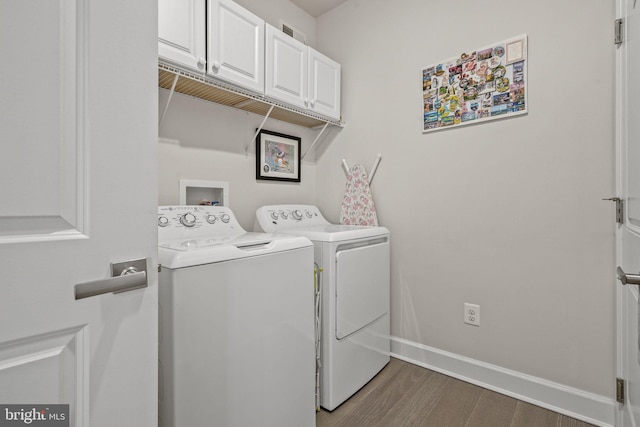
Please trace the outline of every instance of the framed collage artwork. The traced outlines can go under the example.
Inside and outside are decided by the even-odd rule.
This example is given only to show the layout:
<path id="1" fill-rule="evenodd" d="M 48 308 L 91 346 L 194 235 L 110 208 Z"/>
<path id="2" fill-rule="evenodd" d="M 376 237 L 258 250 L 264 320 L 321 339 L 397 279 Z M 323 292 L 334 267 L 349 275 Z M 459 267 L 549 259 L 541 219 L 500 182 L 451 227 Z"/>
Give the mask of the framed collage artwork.
<path id="1" fill-rule="evenodd" d="M 301 182 L 301 152 L 301 138 L 265 130 L 261 130 L 256 137 L 256 179 L 265 180 L 273 180 L 297 182 Z"/>
<path id="2" fill-rule="evenodd" d="M 423 111 L 423 132 L 438 130 L 523 114 L 527 113 L 527 35 L 522 35 L 445 60 L 422 69 Z"/>

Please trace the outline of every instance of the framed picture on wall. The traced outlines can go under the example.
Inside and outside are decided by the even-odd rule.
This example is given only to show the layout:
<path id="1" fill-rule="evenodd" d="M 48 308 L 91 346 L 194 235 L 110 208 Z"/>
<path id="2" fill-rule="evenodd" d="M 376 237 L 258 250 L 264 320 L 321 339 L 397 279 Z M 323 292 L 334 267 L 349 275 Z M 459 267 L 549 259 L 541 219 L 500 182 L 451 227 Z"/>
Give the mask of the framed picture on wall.
<path id="1" fill-rule="evenodd" d="M 296 182 L 301 182 L 301 161 L 300 157 L 301 147 L 301 138 L 270 131 L 266 130 L 261 130 L 256 137 L 256 179 L 265 180 L 272 180 Z"/>
<path id="2" fill-rule="evenodd" d="M 528 112 L 527 91 L 527 35 L 523 34 L 482 48 L 464 52 L 455 57 L 432 64 L 422 69 L 422 95 L 423 133 L 525 114 Z"/>

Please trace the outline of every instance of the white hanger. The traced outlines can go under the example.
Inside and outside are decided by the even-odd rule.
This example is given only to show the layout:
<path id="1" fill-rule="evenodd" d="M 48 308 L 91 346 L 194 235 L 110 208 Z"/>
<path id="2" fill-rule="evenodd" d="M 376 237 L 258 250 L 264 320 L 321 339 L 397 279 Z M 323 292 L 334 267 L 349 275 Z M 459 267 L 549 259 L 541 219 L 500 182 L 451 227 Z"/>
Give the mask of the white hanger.
<path id="1" fill-rule="evenodd" d="M 376 158 L 369 174 L 368 175 L 368 183 L 370 186 L 372 182 L 375 175 L 380 162 L 383 156 L 379 153 Z M 348 176 L 350 168 L 348 164 L 347 163 L 346 159 L 342 159 L 342 167 L 346 175 Z"/>

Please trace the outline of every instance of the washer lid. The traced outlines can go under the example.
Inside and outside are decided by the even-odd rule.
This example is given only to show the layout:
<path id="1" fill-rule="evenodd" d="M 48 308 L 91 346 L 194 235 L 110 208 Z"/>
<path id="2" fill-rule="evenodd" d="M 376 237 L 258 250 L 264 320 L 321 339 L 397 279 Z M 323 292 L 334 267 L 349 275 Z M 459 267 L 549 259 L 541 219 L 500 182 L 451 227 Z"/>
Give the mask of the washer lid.
<path id="1" fill-rule="evenodd" d="M 209 248 L 214 246 L 233 245 L 235 246 L 258 245 L 270 242 L 272 239 L 267 234 L 255 233 L 245 233 L 224 235 L 215 235 L 190 239 L 183 238 L 170 240 L 159 243 L 159 247 L 180 251 L 190 251 Z"/>
<path id="2" fill-rule="evenodd" d="M 241 234 L 217 235 L 196 239 L 182 239 L 160 242 L 158 250 L 159 261 L 163 268 L 176 269 L 205 264 L 221 262 L 275 253 L 312 246 L 308 238 L 301 236 L 295 236 L 280 234 L 246 232 Z"/>

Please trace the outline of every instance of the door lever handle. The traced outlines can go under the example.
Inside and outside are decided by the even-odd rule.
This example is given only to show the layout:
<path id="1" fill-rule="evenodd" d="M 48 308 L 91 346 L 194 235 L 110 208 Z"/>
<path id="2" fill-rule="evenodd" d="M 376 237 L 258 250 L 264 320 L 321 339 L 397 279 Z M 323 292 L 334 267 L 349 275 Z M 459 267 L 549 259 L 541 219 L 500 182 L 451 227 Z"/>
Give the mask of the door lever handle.
<path id="1" fill-rule="evenodd" d="M 146 287 L 148 286 L 147 277 L 146 258 L 135 260 L 115 264 L 111 263 L 111 277 L 110 278 L 82 283 L 75 286 L 75 298 L 76 300 L 108 293 L 118 293 L 125 292 Z"/>
<path id="2" fill-rule="evenodd" d="M 626 274 L 621 267 L 617 266 L 617 277 L 621 282 L 624 285 L 640 285 L 640 275 L 630 274 Z"/>

